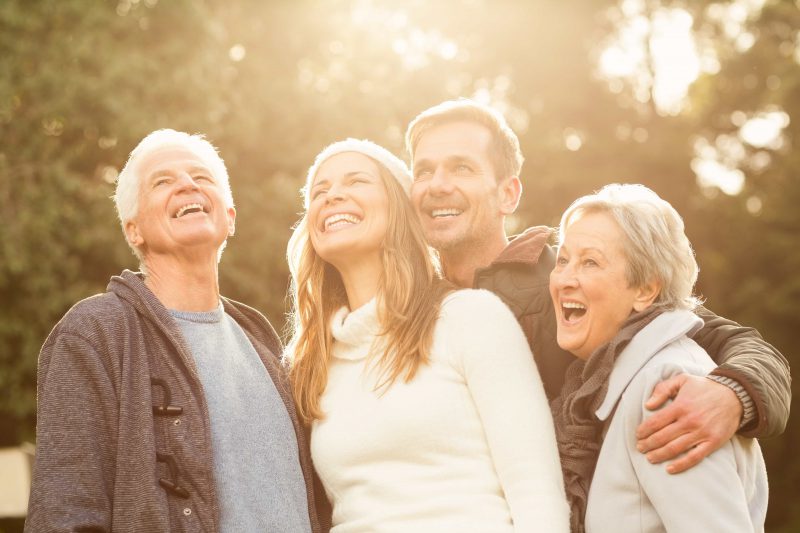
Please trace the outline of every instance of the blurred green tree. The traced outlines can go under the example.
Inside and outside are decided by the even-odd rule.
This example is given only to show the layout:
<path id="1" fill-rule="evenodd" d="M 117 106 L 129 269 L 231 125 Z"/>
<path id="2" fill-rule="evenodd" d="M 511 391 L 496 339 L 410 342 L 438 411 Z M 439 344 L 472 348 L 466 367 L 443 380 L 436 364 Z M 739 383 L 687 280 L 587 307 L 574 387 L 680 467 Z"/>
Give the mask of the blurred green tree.
<path id="1" fill-rule="evenodd" d="M 230 241 L 221 269 L 222 293 L 261 308 L 279 329 L 283 326 L 288 275 L 284 257 L 286 243 L 301 206 L 298 190 L 314 155 L 327 144 L 348 136 L 370 138 L 401 155 L 405 126 L 420 110 L 446 99 L 467 96 L 491 103 L 503 111 L 519 135 L 527 159 L 523 169 L 524 199 L 510 226 L 515 230 L 534 224 L 554 224 L 572 199 L 610 182 L 640 182 L 654 188 L 683 214 L 702 269 L 699 287 L 714 311 L 758 328 L 795 363 L 798 356 L 786 352 L 799 325 L 796 312 L 800 286 L 800 252 L 797 245 L 800 157 L 791 148 L 800 127 L 799 12 L 791 0 L 696 2 L 661 0 L 592 1 L 453 0 L 440 2 L 376 0 L 226 1 L 216 0 L 4 0 L 0 6 L 0 299 L 0 446 L 34 439 L 36 356 L 49 330 L 74 302 L 104 288 L 109 276 L 137 264 L 124 243 L 111 201 L 114 180 L 132 147 L 147 133 L 162 126 L 206 134 L 227 161 L 237 207 L 237 236 Z M 792 505 L 799 495 L 800 463 L 791 453 L 800 431 L 794 423 L 782 438 L 764 443 L 773 489 L 769 522 L 770 531 L 796 531 L 800 517 Z M 659 63 L 658 27 L 666 19 L 690 33 L 700 55 L 699 77 L 684 100 L 664 101 L 658 80 L 691 77 L 691 61 L 671 71 Z M 777 137 L 763 146 L 749 143 L 746 130 L 760 117 L 784 122 Z M 608 49 L 617 45 L 633 46 L 639 61 L 629 70 L 602 69 Z M 741 184 L 739 192 L 697 180 L 710 165 Z"/>

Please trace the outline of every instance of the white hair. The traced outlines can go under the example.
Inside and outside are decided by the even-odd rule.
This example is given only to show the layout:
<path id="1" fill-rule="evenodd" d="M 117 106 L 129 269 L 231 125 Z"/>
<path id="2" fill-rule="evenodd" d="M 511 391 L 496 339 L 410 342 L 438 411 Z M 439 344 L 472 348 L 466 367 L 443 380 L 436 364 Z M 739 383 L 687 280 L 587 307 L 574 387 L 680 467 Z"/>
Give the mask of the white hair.
<path id="1" fill-rule="evenodd" d="M 157 151 L 166 148 L 183 148 L 194 154 L 204 162 L 221 187 L 226 208 L 235 207 L 230 186 L 228 173 L 224 163 L 217 150 L 203 135 L 192 135 L 171 129 L 161 129 L 152 132 L 142 139 L 133 150 L 118 177 L 115 193 L 113 197 L 116 207 L 118 216 L 124 232 L 126 223 L 134 219 L 138 215 L 140 186 L 143 177 L 140 171 L 140 165 L 148 156 Z M 143 263 L 143 258 L 138 248 L 129 243 L 136 257 Z"/>
<path id="2" fill-rule="evenodd" d="M 650 189 L 641 184 L 610 184 L 594 194 L 581 197 L 572 203 L 562 216 L 559 229 L 559 243 L 563 243 L 566 230 L 573 219 L 587 213 L 607 213 L 618 225 L 624 236 L 622 247 L 627 260 L 626 275 L 630 287 L 641 287 L 650 282 L 657 281 L 662 287 L 654 303 L 670 309 L 694 309 L 700 302 L 692 293 L 699 271 L 693 250 L 685 232 L 683 220 L 674 208 Z"/>

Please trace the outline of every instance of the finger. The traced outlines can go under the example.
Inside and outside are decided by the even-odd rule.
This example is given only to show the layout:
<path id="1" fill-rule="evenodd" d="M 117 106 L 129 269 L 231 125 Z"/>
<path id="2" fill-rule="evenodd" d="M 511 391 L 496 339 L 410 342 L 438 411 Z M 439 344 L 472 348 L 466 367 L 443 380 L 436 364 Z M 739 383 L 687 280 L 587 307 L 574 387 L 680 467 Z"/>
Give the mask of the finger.
<path id="1" fill-rule="evenodd" d="M 655 464 L 670 460 L 677 460 L 680 454 L 690 451 L 697 442 L 697 436 L 691 433 L 685 433 L 675 438 L 670 440 L 663 445 L 653 449 L 646 454 L 648 461 Z"/>
<path id="2" fill-rule="evenodd" d="M 662 405 L 668 400 L 676 396 L 683 382 L 680 375 L 678 375 L 658 383 L 654 388 L 652 394 L 645 404 L 645 408 L 652 410 L 656 409 Z"/>
<path id="3" fill-rule="evenodd" d="M 685 471 L 695 466 L 714 451 L 711 442 L 705 441 L 698 444 L 691 449 L 683 456 L 668 464 L 666 468 L 667 472 L 671 474 L 677 474 Z"/>
<path id="4" fill-rule="evenodd" d="M 672 404 L 650 416 L 637 427 L 636 434 L 636 438 L 640 441 L 653 438 L 655 434 L 665 429 L 680 418 L 680 410 Z M 652 449 L 655 444 L 662 445 L 676 436 L 681 433 L 677 433 L 670 438 L 662 442 L 657 439 L 653 442 L 646 443 L 646 449 Z"/>

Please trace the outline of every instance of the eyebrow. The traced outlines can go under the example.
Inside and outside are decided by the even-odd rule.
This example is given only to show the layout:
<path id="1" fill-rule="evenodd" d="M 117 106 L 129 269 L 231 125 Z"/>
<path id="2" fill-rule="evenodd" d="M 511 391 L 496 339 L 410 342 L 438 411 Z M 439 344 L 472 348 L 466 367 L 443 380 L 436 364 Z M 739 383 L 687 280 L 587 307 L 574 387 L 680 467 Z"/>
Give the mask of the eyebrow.
<path id="1" fill-rule="evenodd" d="M 451 164 L 455 163 L 466 162 L 473 164 L 477 164 L 477 160 L 473 157 L 469 155 L 463 154 L 452 154 L 443 158 L 443 162 L 447 164 Z M 422 159 L 413 161 L 412 162 L 413 167 L 424 166 L 429 166 L 433 163 L 431 159 L 427 158 Z"/>
<path id="2" fill-rule="evenodd" d="M 345 173 L 343 177 L 348 178 L 346 177 L 351 177 L 357 175 L 364 174 L 374 179 L 377 178 L 367 171 L 363 170 L 358 170 L 356 171 L 352 171 Z M 327 185 L 331 182 L 326 178 L 316 182 L 312 185 L 311 190 L 313 190 L 320 186 Z"/>
<path id="3" fill-rule="evenodd" d="M 173 169 L 169 168 L 164 169 L 156 170 L 147 177 L 147 181 L 151 182 L 155 179 L 165 176 L 172 176 L 176 173 Z M 196 165 L 189 167 L 188 171 L 190 174 L 199 173 L 203 173 L 208 175 L 214 177 L 210 170 L 203 166 Z"/>
<path id="4" fill-rule="evenodd" d="M 606 256 L 601 249 L 593 246 L 584 247 L 572 252 L 573 254 L 582 255 L 588 252 L 596 252 L 604 258 L 606 258 Z M 559 253 L 563 248 L 568 252 L 571 250 L 562 244 L 558 248 Z"/>

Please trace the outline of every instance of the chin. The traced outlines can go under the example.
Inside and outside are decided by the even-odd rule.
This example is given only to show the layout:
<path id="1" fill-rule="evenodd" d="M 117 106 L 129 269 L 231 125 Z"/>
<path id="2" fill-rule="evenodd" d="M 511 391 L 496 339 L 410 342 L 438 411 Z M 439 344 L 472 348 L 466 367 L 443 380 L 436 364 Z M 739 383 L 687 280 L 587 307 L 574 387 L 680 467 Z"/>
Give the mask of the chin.
<path id="1" fill-rule="evenodd" d="M 334 265 L 346 263 L 351 260 L 360 256 L 376 252 L 381 248 L 378 246 L 367 246 L 362 242 L 339 242 L 331 243 L 326 246 L 314 247 L 317 254 L 325 261 Z"/>
<path id="2" fill-rule="evenodd" d="M 572 341 L 569 339 L 563 339 L 565 340 L 558 339 L 557 343 L 561 349 L 571 353 L 574 357 L 586 360 L 587 356 L 580 355 L 585 351 L 582 348 L 582 344 L 578 342 Z"/>
<path id="3" fill-rule="evenodd" d="M 432 235 L 426 239 L 430 246 L 441 252 L 458 249 L 462 247 L 465 241 L 458 236 L 446 235 L 438 234 L 440 235 Z"/>

